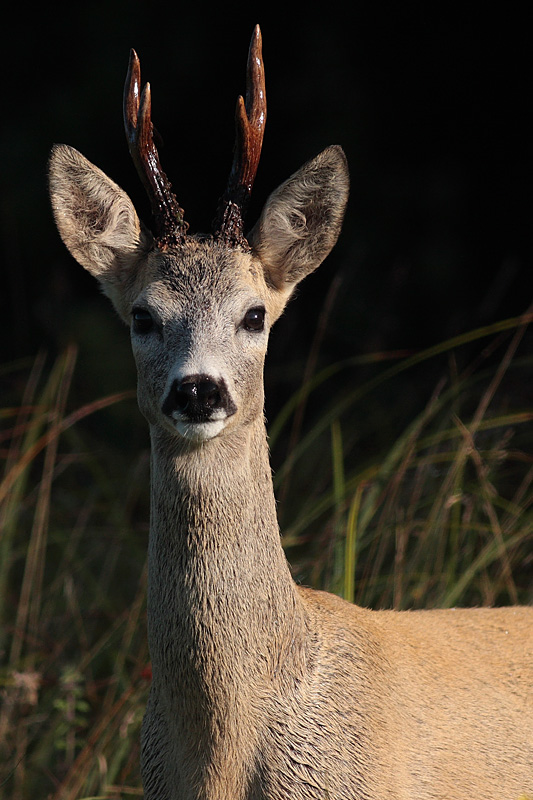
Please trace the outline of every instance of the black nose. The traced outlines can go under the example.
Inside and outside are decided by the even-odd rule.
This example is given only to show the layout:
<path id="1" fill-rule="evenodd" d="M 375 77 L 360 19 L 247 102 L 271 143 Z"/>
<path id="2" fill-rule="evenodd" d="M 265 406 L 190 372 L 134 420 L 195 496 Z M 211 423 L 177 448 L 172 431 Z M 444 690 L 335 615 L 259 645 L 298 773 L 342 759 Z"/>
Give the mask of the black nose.
<path id="1" fill-rule="evenodd" d="M 232 414 L 236 409 L 230 398 L 224 382 L 220 381 L 215 382 L 208 376 L 187 376 L 183 381 L 175 381 L 163 406 L 163 412 L 170 416 L 173 412 L 178 411 L 194 423 L 208 420 L 216 409 L 224 409 L 228 415 Z"/>
<path id="2" fill-rule="evenodd" d="M 221 395 L 218 386 L 212 381 L 207 379 L 200 381 L 189 381 L 179 384 L 175 391 L 175 396 L 176 408 L 185 413 L 192 415 L 221 407 Z"/>

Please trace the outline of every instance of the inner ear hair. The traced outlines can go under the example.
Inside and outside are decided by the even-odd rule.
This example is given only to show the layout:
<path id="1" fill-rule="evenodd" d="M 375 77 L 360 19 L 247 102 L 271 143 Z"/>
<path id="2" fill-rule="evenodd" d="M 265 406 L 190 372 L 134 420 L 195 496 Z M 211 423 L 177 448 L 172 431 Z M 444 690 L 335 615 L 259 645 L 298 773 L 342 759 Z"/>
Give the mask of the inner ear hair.
<path id="1" fill-rule="evenodd" d="M 343 150 L 338 146 L 331 146 L 303 166 L 271 194 L 257 223 L 247 237 L 255 253 L 261 259 L 267 278 L 276 288 L 281 289 L 292 286 L 317 268 L 330 252 L 337 240 L 342 223 L 349 193 L 349 177 L 346 159 Z"/>

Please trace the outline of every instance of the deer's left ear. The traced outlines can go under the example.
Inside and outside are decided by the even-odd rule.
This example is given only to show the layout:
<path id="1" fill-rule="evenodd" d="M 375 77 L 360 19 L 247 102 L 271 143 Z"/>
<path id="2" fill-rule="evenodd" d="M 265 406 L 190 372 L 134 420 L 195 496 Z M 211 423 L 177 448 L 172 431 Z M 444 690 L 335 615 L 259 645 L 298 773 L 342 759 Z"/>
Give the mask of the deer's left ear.
<path id="1" fill-rule="evenodd" d="M 278 290 L 291 290 L 295 284 L 318 267 L 332 249 L 339 235 L 349 192 L 349 177 L 346 159 L 341 146 L 331 146 L 307 163 L 276 190 L 270 196 L 257 223 L 247 238 L 264 267 L 267 280 Z"/>

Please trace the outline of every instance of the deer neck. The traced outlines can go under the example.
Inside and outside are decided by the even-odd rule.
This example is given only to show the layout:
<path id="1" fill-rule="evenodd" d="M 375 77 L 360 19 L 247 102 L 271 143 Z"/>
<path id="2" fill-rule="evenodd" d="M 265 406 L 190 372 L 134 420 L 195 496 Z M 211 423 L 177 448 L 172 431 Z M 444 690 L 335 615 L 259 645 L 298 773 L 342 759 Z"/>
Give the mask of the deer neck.
<path id="1" fill-rule="evenodd" d="M 187 683 L 187 702 L 218 703 L 222 690 L 233 703 L 235 693 L 257 692 L 260 685 L 301 671 L 305 623 L 303 608 L 280 543 L 264 423 L 262 419 L 193 448 L 158 428 L 152 431 L 152 501 L 149 558 L 149 638 L 155 681 Z"/>

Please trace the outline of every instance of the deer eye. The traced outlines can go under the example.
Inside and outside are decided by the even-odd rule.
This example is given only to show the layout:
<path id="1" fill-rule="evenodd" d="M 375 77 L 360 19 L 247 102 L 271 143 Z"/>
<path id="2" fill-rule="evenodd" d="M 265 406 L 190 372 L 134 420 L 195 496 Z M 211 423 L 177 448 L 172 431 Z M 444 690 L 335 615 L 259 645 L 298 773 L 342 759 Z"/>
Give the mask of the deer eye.
<path id="1" fill-rule="evenodd" d="M 261 307 L 256 307 L 248 310 L 246 313 L 242 324 L 245 329 L 249 331 L 262 331 L 264 328 L 265 308 Z"/>
<path id="2" fill-rule="evenodd" d="M 144 309 L 138 308 L 134 308 L 132 312 L 133 328 L 134 332 L 140 334 L 147 334 L 153 329 L 154 325 L 153 319 L 149 312 Z"/>

